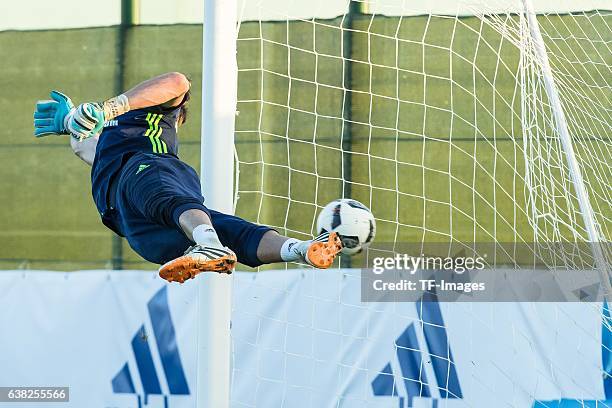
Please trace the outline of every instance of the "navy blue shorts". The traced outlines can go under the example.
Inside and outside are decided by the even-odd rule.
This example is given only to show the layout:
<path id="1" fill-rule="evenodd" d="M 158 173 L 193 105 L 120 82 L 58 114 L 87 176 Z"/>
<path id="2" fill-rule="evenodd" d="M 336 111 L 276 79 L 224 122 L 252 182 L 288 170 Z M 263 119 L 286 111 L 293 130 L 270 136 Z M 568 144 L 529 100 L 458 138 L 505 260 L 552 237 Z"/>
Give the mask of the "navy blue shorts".
<path id="1" fill-rule="evenodd" d="M 239 262 L 252 267 L 258 266 L 262 264 L 257 257 L 257 248 L 262 237 L 270 228 L 248 222 L 238 217 L 211 210 L 204 206 L 199 177 L 193 168 L 173 156 L 138 153 L 130 158 L 122 168 L 111 203 L 112 208 L 109 219 L 115 231 L 126 237 L 131 247 L 145 259 L 153 263 L 162 264 L 182 255 L 193 243 L 181 230 L 178 219 L 183 212 L 190 209 L 199 209 L 208 213 L 221 242 L 235 252 Z"/>

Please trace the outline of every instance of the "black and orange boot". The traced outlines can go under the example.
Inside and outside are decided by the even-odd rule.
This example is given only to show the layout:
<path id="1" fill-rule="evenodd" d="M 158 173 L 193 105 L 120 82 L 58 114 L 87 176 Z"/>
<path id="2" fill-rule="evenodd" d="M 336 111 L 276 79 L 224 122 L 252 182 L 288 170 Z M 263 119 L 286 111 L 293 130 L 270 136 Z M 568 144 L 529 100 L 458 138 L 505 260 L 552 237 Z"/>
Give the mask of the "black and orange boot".
<path id="1" fill-rule="evenodd" d="M 340 238 L 336 232 L 324 232 L 312 240 L 299 243 L 295 247 L 295 251 L 298 252 L 306 263 L 317 268 L 324 269 L 329 268 L 333 263 L 336 256 L 342 249 L 342 243 Z"/>
<path id="2" fill-rule="evenodd" d="M 187 280 L 193 278 L 201 272 L 214 272 L 231 274 L 233 270 L 237 259 L 233 251 L 226 247 L 214 247 L 195 245 L 187 249 L 184 255 L 166 263 L 160 267 L 159 272 L 160 277 L 170 282 L 177 282 L 182 283 Z"/>

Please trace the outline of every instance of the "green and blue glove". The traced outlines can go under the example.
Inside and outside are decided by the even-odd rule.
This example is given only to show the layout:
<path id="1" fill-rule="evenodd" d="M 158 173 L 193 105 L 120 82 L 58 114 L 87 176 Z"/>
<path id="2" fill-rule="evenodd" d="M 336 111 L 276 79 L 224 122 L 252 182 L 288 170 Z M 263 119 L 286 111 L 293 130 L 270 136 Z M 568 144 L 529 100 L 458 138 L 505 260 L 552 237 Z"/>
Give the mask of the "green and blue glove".
<path id="1" fill-rule="evenodd" d="M 100 104 L 88 102 L 80 105 L 66 117 L 65 125 L 69 133 L 74 137 L 80 140 L 86 139 L 101 133 L 105 120 L 105 113 L 103 108 Z"/>
<path id="2" fill-rule="evenodd" d="M 42 101 L 38 101 L 36 105 L 36 109 L 34 113 L 34 135 L 37 137 L 43 137 L 52 134 L 67 134 L 68 131 L 65 125 L 65 119 L 74 108 L 74 105 L 69 97 L 58 91 L 51 91 L 50 95 L 53 100 Z"/>
<path id="3" fill-rule="evenodd" d="M 107 100 L 102 103 L 88 102 L 79 105 L 75 108 L 69 97 L 58 91 L 52 91 L 50 95 L 53 100 L 45 101 L 38 101 L 34 115 L 35 137 L 42 137 L 51 134 L 70 134 L 75 138 L 81 140 L 100 134 L 105 122 L 130 110 L 128 97 L 123 94 Z"/>

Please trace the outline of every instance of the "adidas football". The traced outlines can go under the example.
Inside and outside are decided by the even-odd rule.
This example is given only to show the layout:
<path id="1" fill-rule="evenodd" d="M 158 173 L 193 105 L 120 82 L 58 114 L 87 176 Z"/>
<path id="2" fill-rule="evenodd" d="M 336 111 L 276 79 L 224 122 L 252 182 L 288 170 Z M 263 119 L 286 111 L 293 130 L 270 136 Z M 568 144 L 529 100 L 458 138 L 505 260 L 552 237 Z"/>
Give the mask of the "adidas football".
<path id="1" fill-rule="evenodd" d="M 342 251 L 343 254 L 353 255 L 359 252 L 365 247 L 371 243 L 375 235 L 376 227 L 374 216 L 366 206 L 356 200 L 350 199 L 337 199 L 326 205 L 320 213 L 317 220 L 317 230 L 319 234 L 325 232 L 330 232 L 334 231 L 338 233 L 342 241 L 344 247 Z"/>

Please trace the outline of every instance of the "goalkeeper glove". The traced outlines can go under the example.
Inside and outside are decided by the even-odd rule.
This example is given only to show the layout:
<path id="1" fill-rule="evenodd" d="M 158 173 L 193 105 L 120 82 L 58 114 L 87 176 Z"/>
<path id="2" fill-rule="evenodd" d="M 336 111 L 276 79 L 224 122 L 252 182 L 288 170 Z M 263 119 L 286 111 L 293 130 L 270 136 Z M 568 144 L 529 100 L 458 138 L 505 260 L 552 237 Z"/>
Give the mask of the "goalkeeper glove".
<path id="1" fill-rule="evenodd" d="M 75 138 L 79 140 L 87 139 L 100 133 L 103 127 L 105 120 L 104 110 L 96 103 L 84 103 L 77 106 L 66 118 L 66 127 L 69 133 Z"/>
<path id="2" fill-rule="evenodd" d="M 38 101 L 34 115 L 35 137 L 42 137 L 51 134 L 65 134 L 70 133 L 76 138 L 80 140 L 99 134 L 105 122 L 130 110 L 128 98 L 123 94 L 108 100 L 100 104 L 96 103 L 84 103 L 75 108 L 70 98 L 58 91 L 51 91 L 52 101 Z"/>
<path id="3" fill-rule="evenodd" d="M 66 118 L 66 127 L 73 137 L 82 140 L 96 135 L 100 133 L 105 122 L 114 118 L 130 110 L 127 96 L 122 94 L 117 97 L 109 99 L 101 104 L 90 102 L 81 104 L 72 112 Z"/>
<path id="4" fill-rule="evenodd" d="M 58 91 L 53 90 L 50 95 L 53 100 L 42 101 L 38 101 L 36 105 L 36 109 L 34 113 L 34 135 L 37 137 L 43 137 L 52 134 L 64 134 L 68 133 L 65 124 L 65 119 L 74 108 L 74 105 L 69 97 Z"/>

